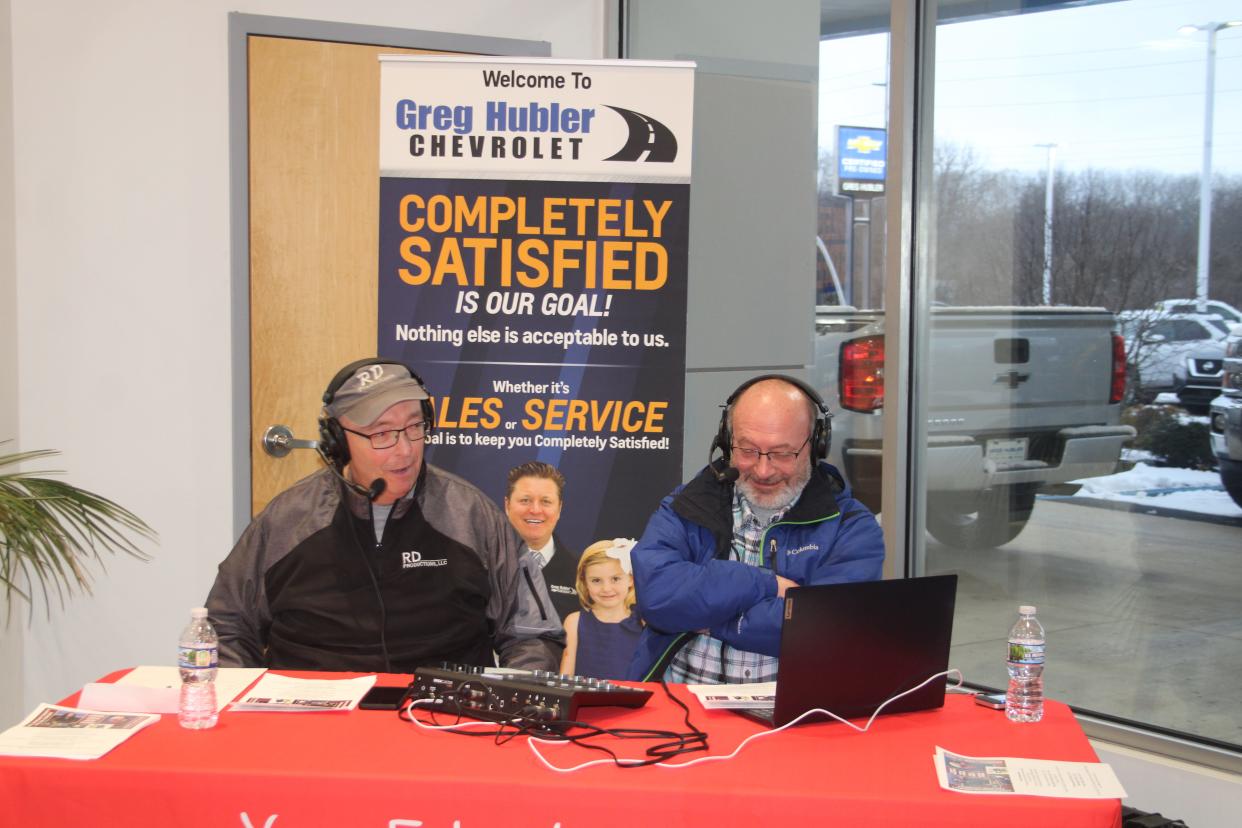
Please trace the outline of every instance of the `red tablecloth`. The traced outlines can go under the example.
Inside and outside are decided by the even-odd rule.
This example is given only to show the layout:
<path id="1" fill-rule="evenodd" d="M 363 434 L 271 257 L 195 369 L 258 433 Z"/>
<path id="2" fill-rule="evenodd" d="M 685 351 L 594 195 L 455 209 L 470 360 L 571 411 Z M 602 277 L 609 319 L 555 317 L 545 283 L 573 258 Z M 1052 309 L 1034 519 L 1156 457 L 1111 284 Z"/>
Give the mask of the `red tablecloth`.
<path id="1" fill-rule="evenodd" d="M 426 732 L 388 712 L 308 713 L 223 713 L 215 729 L 188 732 L 169 715 L 97 761 L 0 757 L 0 824 L 9 826 L 72 825 L 170 826 L 183 825 L 296 827 L 318 825 L 449 828 L 524 826 L 747 825 L 992 826 L 1005 825 L 1118 826 L 1120 801 L 951 793 L 938 787 L 932 759 L 935 746 L 972 756 L 1010 756 L 1071 761 L 1098 761 L 1067 706 L 1049 700 L 1043 723 L 1019 726 L 963 695 L 950 695 L 942 710 L 880 717 L 865 735 L 836 722 L 804 725 L 752 743 L 735 759 L 681 769 L 594 767 L 568 774 L 552 772 L 537 761 L 522 737 L 497 746 L 492 739 Z M 684 730 L 681 713 L 654 684 L 655 696 L 640 711 L 592 707 L 581 718 L 599 725 Z M 673 688 L 691 709 L 693 723 L 710 734 L 710 754 L 726 754 L 762 726 L 727 711 L 703 711 L 681 685 Z M 545 746 L 550 760 L 567 767 L 602 755 L 577 746 Z M 626 744 L 620 752 L 636 756 L 646 745 Z M 380 683 L 401 683 L 401 677 L 382 675 Z"/>

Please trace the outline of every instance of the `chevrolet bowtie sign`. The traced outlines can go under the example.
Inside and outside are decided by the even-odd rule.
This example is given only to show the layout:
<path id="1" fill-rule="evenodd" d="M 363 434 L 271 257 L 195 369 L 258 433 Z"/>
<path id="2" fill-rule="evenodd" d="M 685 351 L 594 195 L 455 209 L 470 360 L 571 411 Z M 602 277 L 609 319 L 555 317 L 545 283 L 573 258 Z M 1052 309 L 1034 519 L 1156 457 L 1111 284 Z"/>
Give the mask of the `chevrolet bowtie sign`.
<path id="1" fill-rule="evenodd" d="M 995 377 L 994 384 L 1005 384 L 1011 390 L 1018 388 L 1023 383 L 1029 380 L 1031 374 L 1019 372 L 1015 370 L 1010 371 L 999 374 Z"/>
<path id="2" fill-rule="evenodd" d="M 885 186 L 887 141 L 885 129 L 850 126 L 837 126 L 837 190 L 838 194 L 861 198 L 870 198 L 884 195 Z"/>

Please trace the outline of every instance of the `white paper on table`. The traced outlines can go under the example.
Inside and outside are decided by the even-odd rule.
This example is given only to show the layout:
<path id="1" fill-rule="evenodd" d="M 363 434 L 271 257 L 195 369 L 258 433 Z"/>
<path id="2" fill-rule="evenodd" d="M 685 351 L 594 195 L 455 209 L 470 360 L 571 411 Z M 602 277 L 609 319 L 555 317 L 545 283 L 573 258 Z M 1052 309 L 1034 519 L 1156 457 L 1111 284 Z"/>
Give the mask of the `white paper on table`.
<path id="1" fill-rule="evenodd" d="M 694 694 L 705 709 L 758 709 L 775 707 L 776 682 L 757 683 L 717 685 L 687 684 L 688 690 Z"/>
<path id="2" fill-rule="evenodd" d="M 363 696 L 375 683 L 376 675 L 363 676 L 347 679 L 303 679 L 267 673 L 255 686 L 230 708 L 235 712 L 282 711 L 289 712 L 344 711 L 355 709 Z"/>
<path id="3" fill-rule="evenodd" d="M 179 694 L 181 683 L 179 668 L 175 666 L 163 665 L 142 665 L 134 668 L 114 683 L 118 685 L 167 690 Z M 235 668 L 227 667 L 217 669 L 217 677 L 215 681 L 218 712 L 235 699 L 252 683 L 266 672 L 265 668 Z M 177 712 L 175 703 L 171 712 Z M 165 712 L 163 711 L 146 711 L 142 712 Z"/>
<path id="4" fill-rule="evenodd" d="M 942 788 L 963 793 L 1027 795 L 1073 798 L 1123 798 L 1128 796 L 1110 765 L 1099 763 L 990 757 L 986 758 L 963 756 L 937 747 L 934 759 L 938 781 Z"/>
<path id="5" fill-rule="evenodd" d="M 173 714 L 178 713 L 179 703 L 179 693 L 177 688 L 153 687 L 98 682 L 88 684 L 83 687 L 77 705 L 79 709 L 98 711 Z"/>
<path id="6" fill-rule="evenodd" d="M 20 723 L 0 733 L 0 755 L 65 758 L 82 760 L 99 758 L 140 730 L 159 720 L 159 715 L 135 713 L 110 713 L 84 710 L 53 705 L 41 704 Z"/>

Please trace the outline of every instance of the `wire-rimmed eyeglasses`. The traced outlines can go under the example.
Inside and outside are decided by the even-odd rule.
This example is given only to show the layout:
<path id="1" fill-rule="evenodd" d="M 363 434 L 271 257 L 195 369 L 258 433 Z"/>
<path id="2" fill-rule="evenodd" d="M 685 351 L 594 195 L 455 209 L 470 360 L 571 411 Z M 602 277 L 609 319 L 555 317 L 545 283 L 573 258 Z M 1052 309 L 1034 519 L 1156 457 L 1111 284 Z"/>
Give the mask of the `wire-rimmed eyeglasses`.
<path id="1" fill-rule="evenodd" d="M 418 421 L 402 429 L 384 430 L 368 434 L 341 426 L 344 431 L 367 438 L 374 449 L 381 450 L 392 448 L 397 444 L 399 434 L 404 433 L 409 442 L 416 443 L 426 438 L 426 421 Z"/>

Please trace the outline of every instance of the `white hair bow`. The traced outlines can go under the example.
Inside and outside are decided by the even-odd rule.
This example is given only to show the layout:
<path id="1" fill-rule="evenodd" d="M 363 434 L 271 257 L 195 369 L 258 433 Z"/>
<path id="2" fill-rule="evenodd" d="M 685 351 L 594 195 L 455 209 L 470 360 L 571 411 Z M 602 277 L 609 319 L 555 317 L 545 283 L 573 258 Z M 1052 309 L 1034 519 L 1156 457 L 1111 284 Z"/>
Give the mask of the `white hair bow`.
<path id="1" fill-rule="evenodd" d="M 612 546 L 605 550 L 606 556 L 617 560 L 625 574 L 632 574 L 632 566 L 630 558 L 631 551 L 636 544 L 636 540 L 625 538 L 617 538 L 612 541 Z"/>

